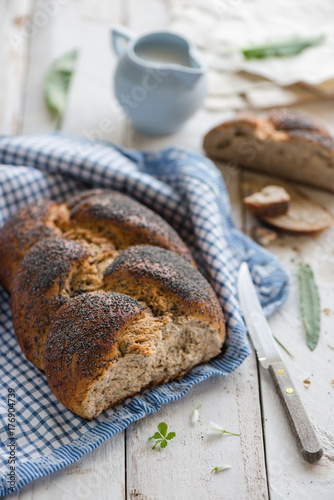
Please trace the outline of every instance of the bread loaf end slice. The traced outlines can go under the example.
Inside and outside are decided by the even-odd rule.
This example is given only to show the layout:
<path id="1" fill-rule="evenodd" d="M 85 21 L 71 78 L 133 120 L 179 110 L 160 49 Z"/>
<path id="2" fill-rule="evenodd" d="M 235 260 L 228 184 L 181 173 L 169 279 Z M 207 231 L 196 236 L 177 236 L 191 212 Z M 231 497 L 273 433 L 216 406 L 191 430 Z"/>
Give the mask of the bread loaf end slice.
<path id="1" fill-rule="evenodd" d="M 195 365 L 219 354 L 223 342 L 221 336 L 207 321 L 201 321 L 194 317 L 185 315 L 177 320 L 173 320 L 169 315 L 154 316 L 151 310 L 136 300 L 124 294 L 99 291 L 83 294 L 72 299 L 60 309 L 50 329 L 45 348 L 44 357 L 45 372 L 49 385 L 59 401 L 78 416 L 89 420 L 97 417 L 101 412 L 148 387 L 180 377 Z"/>
<path id="2" fill-rule="evenodd" d="M 203 148 L 210 157 L 220 160 L 236 162 L 243 167 L 269 174 L 334 192 L 334 138 L 329 135 L 327 131 L 310 117 L 309 117 L 290 109 L 280 113 L 271 113 L 266 119 L 250 113 L 237 115 L 234 119 L 222 123 L 207 133 L 204 139 Z"/>

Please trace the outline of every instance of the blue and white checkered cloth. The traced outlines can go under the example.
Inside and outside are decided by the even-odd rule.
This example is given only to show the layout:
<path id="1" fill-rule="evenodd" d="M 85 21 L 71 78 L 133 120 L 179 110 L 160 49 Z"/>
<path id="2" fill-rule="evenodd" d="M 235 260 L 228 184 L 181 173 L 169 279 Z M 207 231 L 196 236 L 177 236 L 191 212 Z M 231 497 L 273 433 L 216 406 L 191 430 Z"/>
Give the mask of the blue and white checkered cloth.
<path id="1" fill-rule="evenodd" d="M 288 291 L 288 279 L 278 260 L 233 227 L 231 209 L 227 192 L 221 175 L 212 162 L 197 154 L 178 148 L 170 148 L 152 152 L 143 152 L 123 149 L 108 143 L 93 142 L 57 134 L 23 137 L 0 136 L 0 226 L 14 213 L 40 198 L 49 198 L 63 202 L 68 196 L 90 187 L 102 187 L 122 191 L 156 211 L 176 229 L 190 248 L 202 272 L 207 276 L 215 290 L 225 313 L 228 333 L 227 349 L 223 357 L 196 367 L 181 379 L 146 391 L 105 412 L 94 421 L 88 422 L 74 415 L 59 403 L 49 388 L 44 374 L 27 361 L 18 346 L 12 326 L 9 296 L 0 288 L 0 373 L 1 387 L 0 418 L 1 446 L 0 491 L 3 496 L 8 493 L 9 454 L 8 411 L 8 389 L 14 389 L 16 397 L 15 414 L 16 473 L 15 492 L 34 479 L 51 473 L 77 460 L 89 451 L 95 449 L 106 439 L 125 428 L 132 422 L 158 410 L 161 405 L 181 398 L 193 385 L 214 375 L 226 376 L 237 368 L 250 352 L 245 329 L 236 297 L 236 280 L 238 268 L 243 260 L 247 260 L 267 316 L 271 315 L 286 299 Z"/>

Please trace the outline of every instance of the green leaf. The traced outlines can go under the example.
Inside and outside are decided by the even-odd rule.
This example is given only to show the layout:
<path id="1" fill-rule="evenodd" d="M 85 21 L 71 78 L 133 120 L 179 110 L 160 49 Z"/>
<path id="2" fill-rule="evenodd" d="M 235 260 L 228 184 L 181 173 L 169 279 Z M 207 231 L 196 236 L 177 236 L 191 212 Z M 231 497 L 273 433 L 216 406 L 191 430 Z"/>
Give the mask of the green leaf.
<path id="1" fill-rule="evenodd" d="M 147 440 L 156 439 L 161 439 L 164 437 L 158 432 L 157 432 Z"/>
<path id="2" fill-rule="evenodd" d="M 288 39 L 277 41 L 273 41 L 267 44 L 260 45 L 256 45 L 246 48 L 240 50 L 246 59 L 258 59 L 272 57 L 277 57 L 297 55 L 307 48 L 313 46 L 320 44 L 325 40 L 325 36 L 322 35 L 317 37 L 293 37 Z"/>
<path id="3" fill-rule="evenodd" d="M 152 448 L 153 449 L 155 449 L 157 445 L 161 444 L 164 440 L 165 439 L 159 439 L 159 441 L 158 439 Z"/>
<path id="4" fill-rule="evenodd" d="M 46 75 L 44 87 L 44 91 L 47 107 L 53 115 L 57 117 L 57 129 L 61 128 L 62 123 L 66 109 L 68 93 L 71 81 L 78 57 L 78 50 L 75 49 L 70 52 L 63 55 L 54 61 L 49 68 Z"/>
<path id="5" fill-rule="evenodd" d="M 158 429 L 159 431 L 162 435 L 162 436 L 166 437 L 168 427 L 166 423 L 162 422 L 158 425 Z"/>
<path id="6" fill-rule="evenodd" d="M 282 343 L 277 339 L 275 335 L 273 335 L 273 336 L 275 340 L 288 355 L 293 359 L 294 359 L 294 357 Z"/>
<path id="7" fill-rule="evenodd" d="M 307 344 L 310 350 L 314 350 L 318 342 L 320 334 L 320 298 L 318 290 L 311 267 L 307 264 L 299 263 L 298 274 L 300 294 L 300 304 L 303 323 L 306 332 Z"/>
<path id="8" fill-rule="evenodd" d="M 176 434 L 174 433 L 176 432 L 170 432 L 167 436 L 167 431 L 168 427 L 166 423 L 162 422 L 158 425 L 158 428 L 160 432 L 155 432 L 155 433 L 152 437 L 148 438 L 148 440 L 155 439 L 156 441 L 152 449 L 156 449 L 156 448 L 159 444 L 161 448 L 165 448 L 168 444 L 168 441 L 174 438 Z"/>

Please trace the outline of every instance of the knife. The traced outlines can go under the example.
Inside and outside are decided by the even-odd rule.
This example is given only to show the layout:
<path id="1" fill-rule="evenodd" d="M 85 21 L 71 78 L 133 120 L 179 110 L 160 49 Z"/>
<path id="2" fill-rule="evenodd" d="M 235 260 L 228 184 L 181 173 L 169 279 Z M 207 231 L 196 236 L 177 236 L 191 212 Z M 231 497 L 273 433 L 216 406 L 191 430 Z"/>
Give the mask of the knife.
<path id="1" fill-rule="evenodd" d="M 316 434 L 303 406 L 301 400 L 276 347 L 275 341 L 269 325 L 266 319 L 257 295 L 256 291 L 247 263 L 243 262 L 240 267 L 238 278 L 238 293 L 239 299 L 246 324 L 259 361 L 264 368 L 269 370 L 282 403 L 286 412 L 289 422 L 301 451 L 303 459 L 310 463 L 315 463 L 322 457 L 323 451 L 318 441 Z"/>

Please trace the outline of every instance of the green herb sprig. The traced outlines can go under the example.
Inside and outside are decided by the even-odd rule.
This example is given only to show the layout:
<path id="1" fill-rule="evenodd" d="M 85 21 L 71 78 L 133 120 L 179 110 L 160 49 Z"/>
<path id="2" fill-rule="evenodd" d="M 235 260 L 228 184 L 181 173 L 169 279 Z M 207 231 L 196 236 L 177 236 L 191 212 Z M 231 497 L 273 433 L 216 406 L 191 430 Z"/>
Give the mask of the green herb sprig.
<path id="1" fill-rule="evenodd" d="M 170 432 L 167 434 L 168 427 L 166 423 L 162 422 L 158 425 L 158 432 L 157 432 L 147 440 L 151 440 L 153 439 L 156 441 L 152 448 L 152 449 L 156 449 L 156 448 L 159 444 L 161 448 L 166 448 L 168 444 L 168 441 L 172 440 L 175 436 L 175 432 Z"/>
<path id="2" fill-rule="evenodd" d="M 300 304 L 303 323 L 306 332 L 307 344 L 310 350 L 314 350 L 318 342 L 320 334 L 320 298 L 318 288 L 315 281 L 313 272 L 309 264 L 299 263 L 298 273 L 300 296 Z"/>
<path id="3" fill-rule="evenodd" d="M 294 359 L 294 355 L 291 353 L 290 352 L 282 343 L 275 335 L 273 335 L 274 339 L 287 354 L 293 359 Z"/>
<path id="4" fill-rule="evenodd" d="M 241 49 L 242 53 L 246 59 L 259 59 L 271 57 L 280 57 L 297 55 L 307 48 L 313 46 L 320 45 L 325 39 L 325 35 L 314 37 L 295 37 L 274 41 L 261 45 L 256 45 Z"/>

